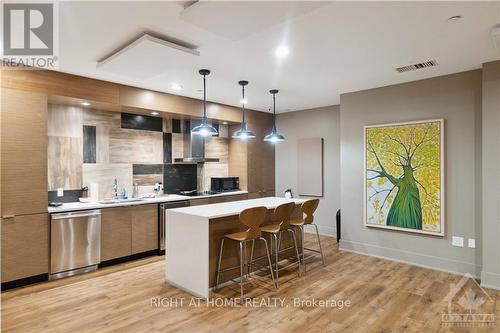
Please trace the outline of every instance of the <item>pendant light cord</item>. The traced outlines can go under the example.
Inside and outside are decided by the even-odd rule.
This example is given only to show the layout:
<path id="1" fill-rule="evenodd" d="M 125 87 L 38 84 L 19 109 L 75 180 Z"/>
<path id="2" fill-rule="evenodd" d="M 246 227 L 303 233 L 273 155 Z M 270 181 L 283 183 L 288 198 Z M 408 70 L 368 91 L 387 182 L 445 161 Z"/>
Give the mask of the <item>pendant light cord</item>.
<path id="1" fill-rule="evenodd" d="M 206 112 L 206 76 L 204 73 L 203 78 L 203 83 L 204 99 L 204 115 L 205 119 L 207 117 Z"/>
<path id="2" fill-rule="evenodd" d="M 245 99 L 245 85 L 242 85 L 242 123 L 245 123 L 245 101 L 244 103 Z"/>
<path id="3" fill-rule="evenodd" d="M 275 93 L 273 93 L 273 130 L 276 130 L 276 121 L 275 106 Z"/>

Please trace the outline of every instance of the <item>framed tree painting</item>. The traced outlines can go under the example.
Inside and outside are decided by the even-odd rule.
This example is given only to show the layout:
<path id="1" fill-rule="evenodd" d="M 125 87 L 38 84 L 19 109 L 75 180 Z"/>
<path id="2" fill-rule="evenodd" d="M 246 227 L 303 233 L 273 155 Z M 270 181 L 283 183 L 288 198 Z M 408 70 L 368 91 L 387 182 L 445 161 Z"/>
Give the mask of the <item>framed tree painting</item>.
<path id="1" fill-rule="evenodd" d="M 431 120 L 368 126 L 364 128 L 365 167 L 364 186 L 365 208 L 365 226 L 444 236 L 444 119 Z"/>

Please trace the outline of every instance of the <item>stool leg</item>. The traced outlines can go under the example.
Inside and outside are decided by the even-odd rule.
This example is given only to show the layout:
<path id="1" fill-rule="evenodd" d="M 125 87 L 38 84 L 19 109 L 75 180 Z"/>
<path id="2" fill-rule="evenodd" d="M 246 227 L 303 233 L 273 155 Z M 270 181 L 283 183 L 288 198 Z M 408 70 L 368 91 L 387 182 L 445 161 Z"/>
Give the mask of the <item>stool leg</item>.
<path id="1" fill-rule="evenodd" d="M 279 259 L 278 256 L 279 252 L 278 245 L 278 237 L 274 233 L 272 234 L 275 240 L 275 277 L 276 283 L 275 281 L 276 288 L 279 288 L 279 270 L 278 263 Z"/>
<path id="2" fill-rule="evenodd" d="M 241 298 L 243 298 L 243 292 L 244 294 L 243 287 L 243 271 L 244 273 L 243 266 L 243 242 L 241 241 L 239 242 L 240 254 L 240 288 Z"/>
<path id="3" fill-rule="evenodd" d="M 305 247 L 304 245 L 305 241 L 305 237 L 304 226 L 300 226 L 301 234 L 302 252 L 303 271 L 305 276 L 306 270 L 305 253 L 304 249 Z"/>
<path id="4" fill-rule="evenodd" d="M 320 238 L 317 225 L 313 224 L 316 230 L 317 237 L 320 251 L 321 255 L 322 261 L 323 266 L 325 266 L 324 258 L 321 244 L 320 239 Z"/>
<path id="5" fill-rule="evenodd" d="M 250 256 L 249 267 L 249 271 L 251 274 L 252 269 L 253 257 L 254 250 L 255 240 L 252 240 L 252 244 Z"/>
<path id="6" fill-rule="evenodd" d="M 273 272 L 271 259 L 268 245 L 266 239 L 262 237 L 258 238 L 260 239 L 265 243 L 266 251 L 267 254 L 270 271 L 273 283 L 273 287 L 274 286 L 276 290 L 277 288 L 276 283 L 275 281 Z"/>
<path id="7" fill-rule="evenodd" d="M 248 279 L 248 267 L 247 252 L 247 248 L 245 240 L 243 243 L 243 251 L 244 273 L 245 279 Z"/>
<path id="8" fill-rule="evenodd" d="M 217 274 L 216 279 L 216 284 L 214 289 L 216 290 L 218 289 L 219 281 L 220 270 L 222 254 L 223 250 L 224 242 L 224 237 L 221 242 L 220 252 L 218 262 Z"/>
<path id="9" fill-rule="evenodd" d="M 301 265 L 300 260 L 297 243 L 295 233 L 295 231 L 291 229 L 288 229 L 288 230 L 292 235 L 294 241 L 294 245 L 296 253 L 298 266 L 298 276 L 302 275 L 301 274 Z"/>

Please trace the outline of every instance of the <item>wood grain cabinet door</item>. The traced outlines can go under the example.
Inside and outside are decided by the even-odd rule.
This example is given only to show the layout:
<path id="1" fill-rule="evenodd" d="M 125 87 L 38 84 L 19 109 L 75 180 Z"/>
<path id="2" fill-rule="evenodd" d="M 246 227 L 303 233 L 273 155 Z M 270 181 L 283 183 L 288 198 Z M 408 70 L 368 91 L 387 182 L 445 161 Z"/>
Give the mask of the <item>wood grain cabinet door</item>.
<path id="1" fill-rule="evenodd" d="M 48 213 L 25 215 L 7 219 L 1 219 L 1 281 L 5 282 L 48 273 L 49 265 L 49 234 Z"/>
<path id="2" fill-rule="evenodd" d="M 102 209 L 101 222 L 101 261 L 109 260 L 127 256 L 132 254 L 131 242 L 132 236 L 132 207 L 117 207 L 115 208 L 110 208 Z"/>
<path id="3" fill-rule="evenodd" d="M 210 198 L 199 198 L 197 199 L 191 199 L 190 202 L 190 206 L 194 206 L 210 204 Z"/>
<path id="4" fill-rule="evenodd" d="M 37 93 L 1 88 L 1 190 L 1 216 L 23 215 L 47 212 L 48 195 L 47 186 L 47 94 Z"/>
<path id="5" fill-rule="evenodd" d="M 151 204 L 147 205 L 140 205 L 131 207 L 132 211 L 132 253 L 134 254 L 148 251 L 158 249 L 158 206 L 155 204 Z"/>

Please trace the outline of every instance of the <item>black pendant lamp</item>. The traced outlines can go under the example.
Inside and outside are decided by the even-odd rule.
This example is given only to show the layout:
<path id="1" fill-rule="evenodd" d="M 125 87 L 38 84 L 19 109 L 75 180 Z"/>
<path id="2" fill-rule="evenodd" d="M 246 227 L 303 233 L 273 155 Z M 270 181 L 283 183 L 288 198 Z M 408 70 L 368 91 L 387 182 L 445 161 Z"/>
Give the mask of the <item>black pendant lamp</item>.
<path id="1" fill-rule="evenodd" d="M 274 142 L 273 143 L 285 141 L 285 137 L 282 135 L 278 133 L 276 126 L 276 120 L 275 99 L 275 95 L 280 91 L 275 89 L 274 90 L 270 90 L 270 92 L 273 96 L 273 125 L 271 133 L 267 135 L 264 137 L 264 141 Z"/>
<path id="2" fill-rule="evenodd" d="M 203 109 L 204 113 L 203 114 L 202 123 L 192 129 L 191 133 L 203 136 L 214 136 L 218 134 L 217 130 L 209 124 L 207 116 L 206 107 L 206 75 L 210 75 L 210 70 L 206 69 L 201 69 L 200 71 L 199 69 L 199 74 L 203 76 L 203 91 L 204 95 L 203 104 Z"/>
<path id="3" fill-rule="evenodd" d="M 240 84 L 242 88 L 242 98 L 241 102 L 242 106 L 241 108 L 242 112 L 242 122 L 240 126 L 240 129 L 234 133 L 232 137 L 235 138 L 241 139 L 254 138 L 256 137 L 255 133 L 247 129 L 247 125 L 245 119 L 245 102 L 246 104 L 245 95 L 245 86 L 248 85 L 248 81 L 243 80 L 238 82 L 239 86 Z"/>

